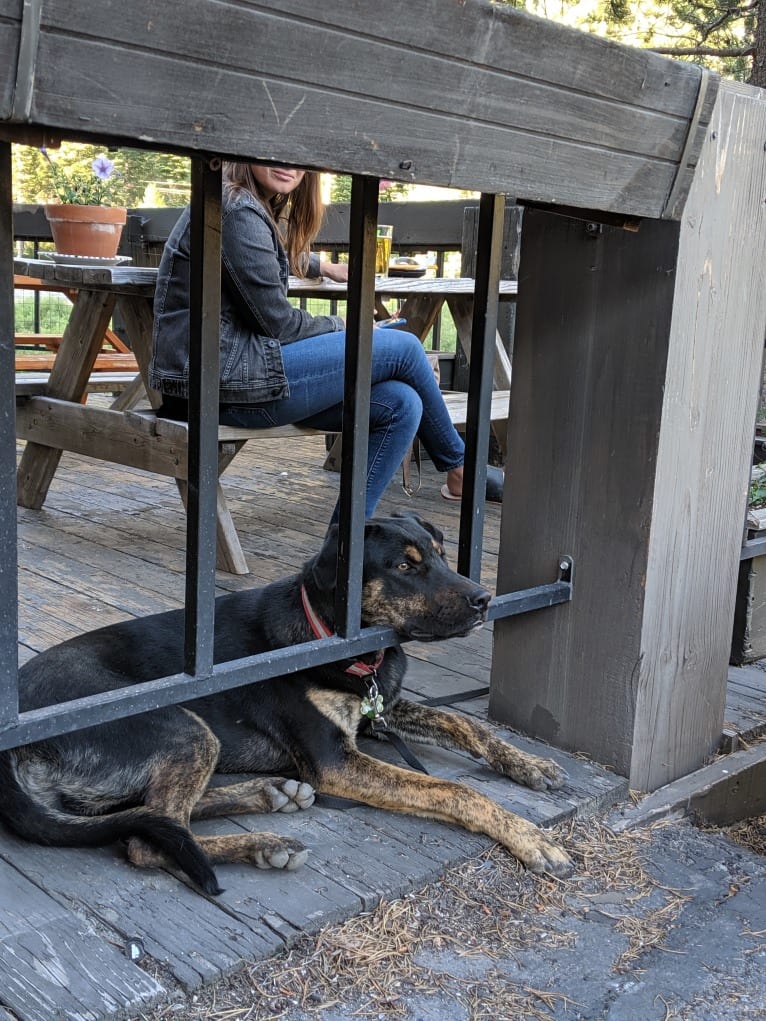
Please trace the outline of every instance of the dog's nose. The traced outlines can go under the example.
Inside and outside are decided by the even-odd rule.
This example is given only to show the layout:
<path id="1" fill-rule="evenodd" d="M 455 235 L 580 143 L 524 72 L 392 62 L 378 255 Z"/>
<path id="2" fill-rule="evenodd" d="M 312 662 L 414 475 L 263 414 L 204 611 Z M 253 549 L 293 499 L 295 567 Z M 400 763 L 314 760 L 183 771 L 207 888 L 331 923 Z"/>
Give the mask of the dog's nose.
<path id="1" fill-rule="evenodd" d="M 491 593 L 482 589 L 478 589 L 468 597 L 468 602 L 472 609 L 485 613 L 487 609 L 491 598 Z"/>

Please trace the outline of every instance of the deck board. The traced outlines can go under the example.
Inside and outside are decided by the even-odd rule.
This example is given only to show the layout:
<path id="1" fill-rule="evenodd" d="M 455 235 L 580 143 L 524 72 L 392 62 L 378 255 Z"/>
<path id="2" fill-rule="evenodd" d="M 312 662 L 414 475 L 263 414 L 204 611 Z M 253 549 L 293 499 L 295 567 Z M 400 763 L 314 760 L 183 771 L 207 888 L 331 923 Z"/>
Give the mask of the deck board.
<path id="1" fill-rule="evenodd" d="M 206 900 L 168 872 L 140 872 L 127 864 L 120 846 L 91 850 L 32 847 L 0 828 L 0 934 L 10 933 L 0 957 L 0 1020 L 4 1005 L 23 1021 L 54 1017 L 53 1008 L 99 1020 L 163 998 L 175 982 L 190 990 L 271 954 L 296 937 L 424 885 L 453 865 L 489 846 L 489 839 L 450 826 L 358 806 L 339 811 L 320 800 L 308 813 L 216 820 L 195 824 L 199 832 L 234 832 L 239 828 L 266 829 L 298 837 L 311 849 L 308 864 L 294 873 L 264 872 L 236 865 L 218 867 L 223 896 Z M 137 614 L 182 605 L 185 518 L 173 480 L 65 453 L 42 511 L 19 509 L 20 660 L 75 634 Z M 223 478 L 252 574 L 247 578 L 218 573 L 217 588 L 221 593 L 263 583 L 293 571 L 318 548 L 337 495 L 337 476 L 323 471 L 324 445 L 318 436 L 284 442 L 274 438 L 246 445 Z M 538 795 L 499 777 L 467 755 L 412 745 L 431 772 L 473 785 L 511 810 L 542 824 L 600 811 L 627 796 L 627 781 L 595 764 L 506 731 L 519 746 L 539 754 L 552 754 L 569 772 L 563 791 Z M 492 625 L 465 638 L 437 644 L 409 643 L 406 689 L 413 699 L 472 691 L 489 684 Z M 379 512 L 413 509 L 443 529 L 452 561 L 456 552 L 458 507 L 439 498 L 437 473 L 426 462 L 422 489 L 413 499 L 392 483 Z M 727 710 L 727 718 L 751 727 L 761 697 L 766 706 L 766 674 L 753 668 L 733 688 L 741 711 Z M 493 590 L 501 508 L 487 505 L 483 582 Z M 462 701 L 454 710 L 487 720 L 487 696 Z M 138 938 L 147 956 L 140 968 L 127 959 L 126 941 Z M 366 741 L 365 749 L 396 762 L 396 752 L 382 742 Z M 54 982 L 47 973 L 51 944 L 61 945 Z"/>

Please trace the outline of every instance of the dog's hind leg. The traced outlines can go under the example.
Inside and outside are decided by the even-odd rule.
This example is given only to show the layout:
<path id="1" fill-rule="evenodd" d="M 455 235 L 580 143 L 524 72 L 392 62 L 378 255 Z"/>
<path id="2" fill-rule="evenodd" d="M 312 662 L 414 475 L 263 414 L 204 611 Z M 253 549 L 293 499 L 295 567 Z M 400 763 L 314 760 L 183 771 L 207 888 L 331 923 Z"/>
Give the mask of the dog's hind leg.
<path id="1" fill-rule="evenodd" d="M 571 861 L 565 851 L 552 841 L 535 825 L 504 809 L 483 795 L 464 785 L 405 770 L 352 750 L 341 764 L 325 767 L 320 765 L 317 788 L 320 792 L 357 800 L 375 807 L 458 824 L 471 831 L 484 833 L 501 843 L 531 871 L 563 876 L 571 870 Z"/>
<path id="2" fill-rule="evenodd" d="M 144 806 L 179 822 L 188 829 L 193 807 L 204 793 L 217 764 L 221 746 L 210 729 L 195 715 L 183 710 L 188 719 L 182 733 L 184 741 L 183 752 L 177 754 L 174 748 L 165 748 L 157 753 L 151 764 L 151 777 L 144 794 Z M 169 860 L 164 854 L 138 837 L 132 837 L 128 842 L 127 852 L 130 862 L 141 867 L 155 867 L 168 866 Z"/>
<path id="3" fill-rule="evenodd" d="M 308 856 L 308 851 L 301 842 L 293 838 L 266 832 L 254 832 L 233 835 L 211 836 L 197 836 L 196 838 L 210 860 L 214 864 L 235 862 L 254 865 L 265 870 L 270 868 L 292 870 L 303 864 Z"/>
<path id="4" fill-rule="evenodd" d="M 447 712 L 405 700 L 401 700 L 385 713 L 389 727 L 402 736 L 427 744 L 464 751 L 478 758 L 484 758 L 490 766 L 498 772 L 534 790 L 556 789 L 562 786 L 567 774 L 556 762 L 521 751 L 493 733 L 489 727 L 461 714 Z"/>
<path id="5" fill-rule="evenodd" d="M 210 809 L 216 799 L 212 796 L 205 801 L 207 787 L 218 760 L 220 746 L 212 731 L 195 716 L 198 727 L 191 740 L 186 742 L 184 755 L 172 758 L 165 756 L 157 759 L 153 780 L 145 797 L 145 804 L 188 825 L 195 807 L 200 801 Z M 306 860 L 308 853 L 303 844 L 293 838 L 261 832 L 219 836 L 194 836 L 212 864 L 234 862 L 249 863 L 261 868 L 295 869 Z M 131 838 L 128 843 L 128 856 L 133 863 L 145 867 L 166 867 L 175 872 L 172 861 L 139 838 Z M 240 804 L 236 811 L 247 810 Z"/>
<path id="6" fill-rule="evenodd" d="M 315 793 L 311 786 L 298 780 L 278 777 L 259 777 L 219 787 L 210 787 L 195 805 L 192 811 L 192 819 L 203 819 L 237 814 L 282 812 L 287 813 L 309 808 L 314 802 Z"/>

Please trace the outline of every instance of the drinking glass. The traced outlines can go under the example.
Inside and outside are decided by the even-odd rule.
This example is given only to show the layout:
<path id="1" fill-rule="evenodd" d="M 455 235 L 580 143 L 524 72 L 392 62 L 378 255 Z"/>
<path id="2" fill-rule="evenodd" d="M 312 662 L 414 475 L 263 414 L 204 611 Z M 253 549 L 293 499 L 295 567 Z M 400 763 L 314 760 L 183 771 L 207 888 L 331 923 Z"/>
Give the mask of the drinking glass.
<path id="1" fill-rule="evenodd" d="M 387 276 L 391 254 L 392 247 L 393 225 L 378 224 L 377 229 L 375 267 L 375 276 Z"/>

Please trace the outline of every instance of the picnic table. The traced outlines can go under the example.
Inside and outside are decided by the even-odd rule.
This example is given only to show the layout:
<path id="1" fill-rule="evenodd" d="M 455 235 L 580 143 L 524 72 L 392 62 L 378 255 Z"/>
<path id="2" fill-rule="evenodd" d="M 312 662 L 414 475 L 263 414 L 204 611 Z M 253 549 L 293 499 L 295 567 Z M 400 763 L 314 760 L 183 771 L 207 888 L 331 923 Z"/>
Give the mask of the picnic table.
<path id="1" fill-rule="evenodd" d="M 175 479 L 186 503 L 188 428 L 185 423 L 155 417 L 162 396 L 148 386 L 148 377 L 157 269 L 122 265 L 104 267 L 60 265 L 48 260 L 14 260 L 14 272 L 41 280 L 52 287 L 70 286 L 74 300 L 70 319 L 56 351 L 49 377 L 35 386 L 21 378 L 17 387 L 16 436 L 27 441 L 17 471 L 17 503 L 32 510 L 42 508 L 64 450 L 169 476 Z M 454 316 L 459 340 L 469 356 L 474 282 L 470 279 L 381 279 L 375 281 L 377 300 L 401 298 L 400 314 L 408 319 L 408 327 L 424 340 L 445 302 Z M 93 368 L 115 308 L 120 311 L 140 371 L 108 407 L 85 403 Z M 219 568 L 239 575 L 250 572 L 219 480 L 217 499 L 217 547 Z M 496 341 L 495 390 L 492 396 L 492 419 L 496 422 L 508 419 L 510 363 L 499 336 Z M 345 300 L 347 285 L 324 280 L 291 278 L 290 295 Z M 218 469 L 220 475 L 256 430 L 220 425 Z M 449 392 L 444 396 L 454 424 L 465 425 L 467 415 L 467 394 Z M 501 300 L 514 300 L 517 288 L 515 281 L 502 281 L 500 287 Z M 268 430 L 288 435 L 308 431 L 297 425 Z M 140 401 L 148 399 L 149 409 L 136 407 Z"/>

